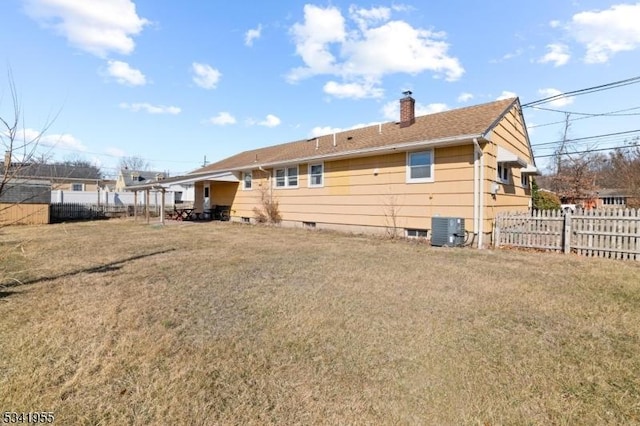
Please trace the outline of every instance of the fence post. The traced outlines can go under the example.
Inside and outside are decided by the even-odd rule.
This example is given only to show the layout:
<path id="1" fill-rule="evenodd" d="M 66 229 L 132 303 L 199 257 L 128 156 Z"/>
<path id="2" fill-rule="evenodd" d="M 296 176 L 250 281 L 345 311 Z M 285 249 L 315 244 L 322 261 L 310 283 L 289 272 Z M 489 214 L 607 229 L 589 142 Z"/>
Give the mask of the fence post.
<path id="1" fill-rule="evenodd" d="M 499 248 L 500 246 L 500 225 L 501 219 L 500 212 L 497 217 L 495 222 L 494 233 L 494 239 L 493 244 L 494 248 Z"/>
<path id="2" fill-rule="evenodd" d="M 566 254 L 570 253 L 571 239 L 571 213 L 567 211 L 564 217 L 564 231 L 563 250 L 564 254 Z"/>

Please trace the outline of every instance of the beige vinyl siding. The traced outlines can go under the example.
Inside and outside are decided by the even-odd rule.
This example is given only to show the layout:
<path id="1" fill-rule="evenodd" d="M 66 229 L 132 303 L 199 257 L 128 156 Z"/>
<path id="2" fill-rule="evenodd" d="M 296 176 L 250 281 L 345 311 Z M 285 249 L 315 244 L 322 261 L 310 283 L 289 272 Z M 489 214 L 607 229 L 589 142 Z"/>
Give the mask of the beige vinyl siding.
<path id="1" fill-rule="evenodd" d="M 399 228 L 412 228 L 427 229 L 431 227 L 431 216 L 463 216 L 467 221 L 467 229 L 472 232 L 473 222 L 473 145 L 439 148 L 434 149 L 434 183 L 406 183 L 406 151 L 391 154 L 324 162 L 324 187 L 308 188 L 308 164 L 299 164 L 299 184 L 297 188 L 272 188 L 272 177 L 260 176 L 254 170 L 253 189 L 249 191 L 237 190 L 232 209 L 232 217 L 253 217 L 253 208 L 259 205 L 262 188 L 268 188 L 278 201 L 283 220 L 295 223 L 310 222 L 329 224 L 383 227 L 391 226 L 391 213 L 395 205 L 396 223 Z"/>
<path id="2" fill-rule="evenodd" d="M 0 225 L 28 225 L 49 224 L 49 204 L 14 204 L 0 203 Z"/>
<path id="3" fill-rule="evenodd" d="M 498 192 L 494 197 L 490 193 L 490 189 L 497 176 L 497 146 L 503 147 L 524 160 L 529 164 L 533 164 L 532 154 L 527 139 L 525 127 L 522 117 L 515 105 L 500 121 L 494 128 L 491 135 L 491 142 L 485 149 L 485 179 L 484 183 L 485 189 L 484 201 L 485 211 L 485 230 L 489 232 L 496 214 L 503 211 L 527 210 L 530 206 L 531 194 L 530 189 L 526 189 L 521 186 L 521 178 L 520 167 L 516 165 L 509 167 L 510 175 L 509 183 L 498 183 Z"/>
<path id="4" fill-rule="evenodd" d="M 212 182 L 210 185 L 211 205 L 233 206 L 235 196 L 239 188 L 241 188 L 242 183 L 226 182 Z"/>

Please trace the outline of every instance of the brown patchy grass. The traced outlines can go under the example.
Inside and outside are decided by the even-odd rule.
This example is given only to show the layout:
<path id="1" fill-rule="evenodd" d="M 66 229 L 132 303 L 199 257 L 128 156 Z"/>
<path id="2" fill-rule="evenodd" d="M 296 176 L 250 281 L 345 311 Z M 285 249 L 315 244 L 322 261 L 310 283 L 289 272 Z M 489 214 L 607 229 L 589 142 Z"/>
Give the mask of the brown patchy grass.
<path id="1" fill-rule="evenodd" d="M 432 248 L 421 244 L 339 234 L 217 223 L 151 226 L 124 221 L 4 228 L 0 233 L 0 274 L 5 278 L 0 294 L 0 409 L 7 411 L 55 411 L 57 424 L 623 424 L 640 424 L 640 264 L 539 253 Z"/>

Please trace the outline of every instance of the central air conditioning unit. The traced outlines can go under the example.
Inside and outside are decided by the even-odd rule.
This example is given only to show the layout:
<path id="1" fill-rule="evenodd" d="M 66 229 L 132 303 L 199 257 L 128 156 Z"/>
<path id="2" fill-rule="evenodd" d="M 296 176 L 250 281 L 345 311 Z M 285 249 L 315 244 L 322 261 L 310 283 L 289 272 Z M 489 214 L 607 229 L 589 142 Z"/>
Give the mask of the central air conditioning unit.
<path id="1" fill-rule="evenodd" d="M 464 245 L 465 241 L 465 223 L 464 218 L 448 217 L 432 217 L 431 242 L 431 246 L 448 246 L 455 247 Z"/>

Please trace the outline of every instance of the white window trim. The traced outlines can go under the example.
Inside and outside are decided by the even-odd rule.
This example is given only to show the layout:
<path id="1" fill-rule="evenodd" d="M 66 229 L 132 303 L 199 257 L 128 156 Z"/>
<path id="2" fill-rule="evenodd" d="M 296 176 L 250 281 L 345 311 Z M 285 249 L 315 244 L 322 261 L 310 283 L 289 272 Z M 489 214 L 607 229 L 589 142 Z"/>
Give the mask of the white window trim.
<path id="1" fill-rule="evenodd" d="M 249 191 L 253 189 L 253 180 L 252 171 L 248 171 L 250 172 L 242 172 L 242 189 L 246 191 Z M 250 176 L 251 187 L 247 188 L 245 185 L 246 184 L 245 179 L 246 175 Z"/>
<path id="2" fill-rule="evenodd" d="M 324 162 L 318 162 L 314 163 L 309 163 L 308 166 L 308 187 L 311 188 L 319 188 L 324 187 L 325 177 L 325 171 Z M 321 166 L 322 168 L 321 180 L 321 184 L 313 184 L 311 179 L 312 175 L 311 172 L 312 166 Z"/>
<path id="3" fill-rule="evenodd" d="M 531 180 L 528 174 L 521 174 L 520 180 L 521 182 L 521 186 L 525 189 L 530 189 L 531 185 Z M 525 185 L 525 181 L 526 179 L 526 183 Z"/>
<path id="4" fill-rule="evenodd" d="M 434 174 L 435 154 L 434 149 L 425 149 L 427 150 L 412 151 L 406 153 L 406 165 L 405 163 L 406 171 L 406 183 L 429 183 L 434 182 Z M 417 153 L 421 153 L 423 152 L 429 152 L 431 161 L 430 168 L 430 177 L 426 178 L 411 178 L 410 156 Z"/>
<path id="5" fill-rule="evenodd" d="M 71 183 L 71 191 L 74 192 L 80 192 L 85 191 L 85 184 L 83 183 Z M 74 187 L 76 185 L 80 185 L 81 190 L 75 190 Z"/>
<path id="6" fill-rule="evenodd" d="M 509 179 L 511 175 L 511 171 L 509 167 L 505 164 L 507 163 L 498 162 L 496 167 L 496 171 L 497 181 L 500 183 L 505 184 L 509 184 Z M 506 179 L 504 179 L 502 175 L 499 171 L 501 170 L 499 169 L 506 170 L 507 174 Z"/>
<path id="7" fill-rule="evenodd" d="M 289 166 L 284 166 L 273 169 L 273 189 L 294 189 L 299 187 L 300 180 L 299 165 L 287 165 Z M 289 175 L 288 170 L 295 167 L 297 171 L 297 185 L 289 185 Z M 277 181 L 276 172 L 279 170 L 284 170 L 285 174 L 284 177 L 284 186 L 277 186 Z"/>

